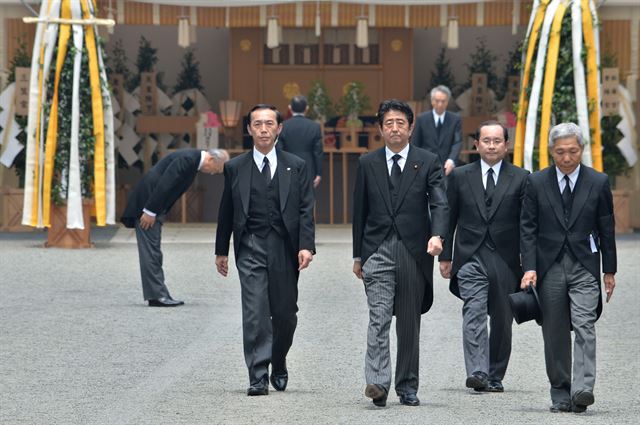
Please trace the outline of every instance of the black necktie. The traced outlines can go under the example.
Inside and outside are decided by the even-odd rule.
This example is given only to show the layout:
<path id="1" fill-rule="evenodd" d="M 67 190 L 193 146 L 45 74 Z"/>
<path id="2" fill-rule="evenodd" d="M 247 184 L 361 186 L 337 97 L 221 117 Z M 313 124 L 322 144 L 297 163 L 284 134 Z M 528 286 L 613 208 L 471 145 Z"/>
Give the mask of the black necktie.
<path id="1" fill-rule="evenodd" d="M 267 185 L 271 182 L 271 172 L 268 158 L 265 155 L 263 162 L 262 174 L 264 178 Z"/>
<path id="2" fill-rule="evenodd" d="M 485 198 L 486 206 L 489 207 L 491 206 L 492 198 L 495 188 L 494 172 L 492 168 L 489 168 L 487 172 L 487 178 L 485 192 Z"/>
<path id="3" fill-rule="evenodd" d="M 567 174 L 564 177 L 565 182 L 565 186 L 562 192 L 562 198 L 564 213 L 565 222 L 567 222 L 569 218 L 572 200 L 571 195 L 570 180 Z"/>
<path id="4" fill-rule="evenodd" d="M 398 163 L 399 159 L 402 158 L 399 154 L 395 154 L 392 158 L 393 160 L 393 164 L 391 170 L 390 178 L 392 186 L 392 190 L 396 192 L 399 187 L 399 185 L 402 171 Z"/>
<path id="5" fill-rule="evenodd" d="M 442 126 L 442 119 L 440 118 L 439 117 L 437 123 L 436 128 L 438 138 L 440 135 L 441 130 Z"/>

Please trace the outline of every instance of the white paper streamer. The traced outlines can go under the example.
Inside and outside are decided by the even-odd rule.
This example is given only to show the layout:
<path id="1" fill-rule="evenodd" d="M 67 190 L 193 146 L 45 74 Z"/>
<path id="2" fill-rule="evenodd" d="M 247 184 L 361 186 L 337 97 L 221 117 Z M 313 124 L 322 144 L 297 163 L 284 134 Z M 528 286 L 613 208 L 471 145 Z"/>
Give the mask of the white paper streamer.
<path id="1" fill-rule="evenodd" d="M 536 128 L 537 114 L 544 67 L 547 50 L 550 28 L 561 0 L 552 0 L 547 8 L 540 36 L 540 40 L 538 46 L 538 52 L 536 60 L 536 64 L 527 113 L 524 146 L 524 168 L 530 171 L 533 171 L 533 151 L 536 133 Z"/>
<path id="2" fill-rule="evenodd" d="M 589 122 L 585 73 L 581 57 L 581 53 L 583 41 L 582 36 L 582 16 L 580 2 L 581 1 L 577 0 L 572 2 L 571 8 L 572 20 L 572 44 L 573 66 L 573 74 L 578 124 L 586 144 L 591 145 L 591 140 Z M 592 166 L 592 159 L 590 147 L 583 151 L 582 162 L 588 166 Z"/>

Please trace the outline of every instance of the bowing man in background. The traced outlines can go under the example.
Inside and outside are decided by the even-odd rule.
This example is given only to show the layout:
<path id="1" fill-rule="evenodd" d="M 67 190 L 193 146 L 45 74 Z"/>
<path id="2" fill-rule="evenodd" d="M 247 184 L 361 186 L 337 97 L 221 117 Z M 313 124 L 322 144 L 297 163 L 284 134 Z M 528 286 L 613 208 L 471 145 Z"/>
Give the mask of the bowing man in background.
<path id="1" fill-rule="evenodd" d="M 445 176 L 448 176 L 456 166 L 462 145 L 462 139 L 461 120 L 459 115 L 453 112 L 446 111 L 451 96 L 451 92 L 448 87 L 441 85 L 432 89 L 430 93 L 431 104 L 433 109 L 425 112 L 419 115 L 416 121 L 415 128 L 411 140 L 413 145 L 423 148 L 437 155 L 438 158 L 443 167 Z"/>
<path id="2" fill-rule="evenodd" d="M 389 334 L 392 316 L 396 315 L 397 353 L 395 390 L 402 405 L 417 406 L 420 402 L 417 396 L 419 384 L 419 342 L 421 315 L 430 309 L 433 299 L 433 256 L 440 254 L 442 247 L 441 237 L 448 231 L 448 211 L 440 163 L 434 154 L 409 144 L 413 123 L 413 112 L 407 104 L 398 100 L 387 100 L 381 103 L 377 114 L 380 132 L 385 143 L 384 147 L 360 157 L 354 191 L 353 240 L 354 274 L 363 281 L 369 309 L 369 321 L 365 362 L 366 395 L 377 406 L 385 406 L 391 383 L 391 374 Z"/>
<path id="3" fill-rule="evenodd" d="M 594 388 L 596 372 L 596 342 L 595 323 L 602 311 L 601 285 L 600 279 L 601 261 L 607 303 L 613 294 L 617 267 L 613 203 L 608 176 L 580 163 L 585 146 L 580 128 L 574 123 L 562 123 L 552 128 L 549 134 L 549 146 L 555 165 L 529 175 L 521 216 L 521 247 L 524 275 L 520 284 L 523 289 L 530 285 L 536 286 L 539 294 L 543 319 L 542 330 L 547 374 L 550 382 L 551 412 L 584 412 L 594 401 Z M 576 337 L 573 346 L 573 374 L 572 367 L 571 329 Z"/>
<path id="4" fill-rule="evenodd" d="M 509 142 L 507 130 L 496 121 L 486 121 L 480 125 L 475 135 L 475 146 L 481 158 L 477 161 L 455 169 L 449 177 L 447 195 L 450 211 L 449 231 L 445 238 L 443 253 L 439 257 L 441 276 L 450 280 L 450 291 L 463 300 L 463 347 L 467 378 L 466 386 L 477 391 L 504 392 L 503 381 L 511 351 L 512 324 L 513 318 L 507 296 L 518 289 L 522 272 L 519 253 L 519 235 L 520 213 L 528 172 L 507 162 Z M 487 328 L 487 315 L 490 315 L 490 333 Z"/>
<path id="5" fill-rule="evenodd" d="M 298 276 L 300 271 L 308 266 L 315 253 L 315 231 L 313 219 L 314 194 L 304 161 L 292 154 L 274 149 L 275 141 L 282 127 L 280 114 L 273 105 L 260 104 L 253 107 L 248 115 L 248 132 L 253 137 L 254 149 L 230 160 L 224 167 L 225 184 L 219 210 L 215 250 L 217 271 L 225 277 L 228 273 L 228 257 L 230 238 L 233 233 L 235 259 L 241 286 L 244 355 L 250 382 L 247 394 L 251 396 L 268 395 L 270 381 L 275 390 L 284 391 L 288 382 L 286 356 L 291 346 L 297 323 Z"/>
<path id="6" fill-rule="evenodd" d="M 225 150 L 212 149 L 208 151 L 202 151 L 195 149 L 180 149 L 162 158 L 138 183 L 131 194 L 120 221 L 128 228 L 135 228 L 138 248 L 144 299 L 148 301 L 148 305 L 154 307 L 172 307 L 183 305 L 183 301 L 173 299 L 166 286 L 162 267 L 163 257 L 161 249 L 161 231 L 165 216 L 177 199 L 185 193 L 191 185 L 199 171 L 208 174 L 221 174 L 225 162 L 230 158 Z"/>

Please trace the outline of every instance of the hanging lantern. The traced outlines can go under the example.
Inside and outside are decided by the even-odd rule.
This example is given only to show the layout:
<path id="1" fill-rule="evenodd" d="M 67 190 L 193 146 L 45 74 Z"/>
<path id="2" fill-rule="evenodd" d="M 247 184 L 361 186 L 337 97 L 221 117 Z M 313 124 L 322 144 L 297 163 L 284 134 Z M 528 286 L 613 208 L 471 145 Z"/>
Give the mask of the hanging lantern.
<path id="1" fill-rule="evenodd" d="M 267 23 L 267 40 L 266 44 L 268 48 L 272 49 L 278 47 L 279 43 L 278 34 L 278 21 L 277 17 L 269 17 Z"/>
<path id="2" fill-rule="evenodd" d="M 189 22 L 187 16 L 179 17 L 178 26 L 178 45 L 184 48 L 188 47 L 190 43 L 190 35 Z"/>
<path id="3" fill-rule="evenodd" d="M 367 17 L 363 16 L 357 17 L 356 36 L 356 46 L 359 48 L 368 48 L 368 22 Z"/>
<path id="4" fill-rule="evenodd" d="M 448 27 L 447 45 L 449 49 L 457 49 L 459 46 L 459 35 L 458 18 L 456 17 L 449 18 Z"/>

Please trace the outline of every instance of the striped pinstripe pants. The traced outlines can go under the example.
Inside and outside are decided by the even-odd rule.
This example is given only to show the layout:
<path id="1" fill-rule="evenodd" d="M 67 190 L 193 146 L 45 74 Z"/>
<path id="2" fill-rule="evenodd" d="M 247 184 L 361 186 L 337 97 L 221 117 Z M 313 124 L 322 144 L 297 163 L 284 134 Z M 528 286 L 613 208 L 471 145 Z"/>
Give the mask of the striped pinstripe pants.
<path id="1" fill-rule="evenodd" d="M 419 339 L 421 315 L 421 306 L 425 288 L 425 280 L 417 262 L 399 239 L 395 232 L 391 232 L 373 255 L 367 259 L 362 270 L 369 311 L 369 321 L 365 362 L 365 378 L 367 384 L 378 384 L 390 391 L 391 376 L 389 332 L 393 315 L 396 314 L 397 354 L 395 388 L 398 395 L 417 393 L 419 382 Z"/>

